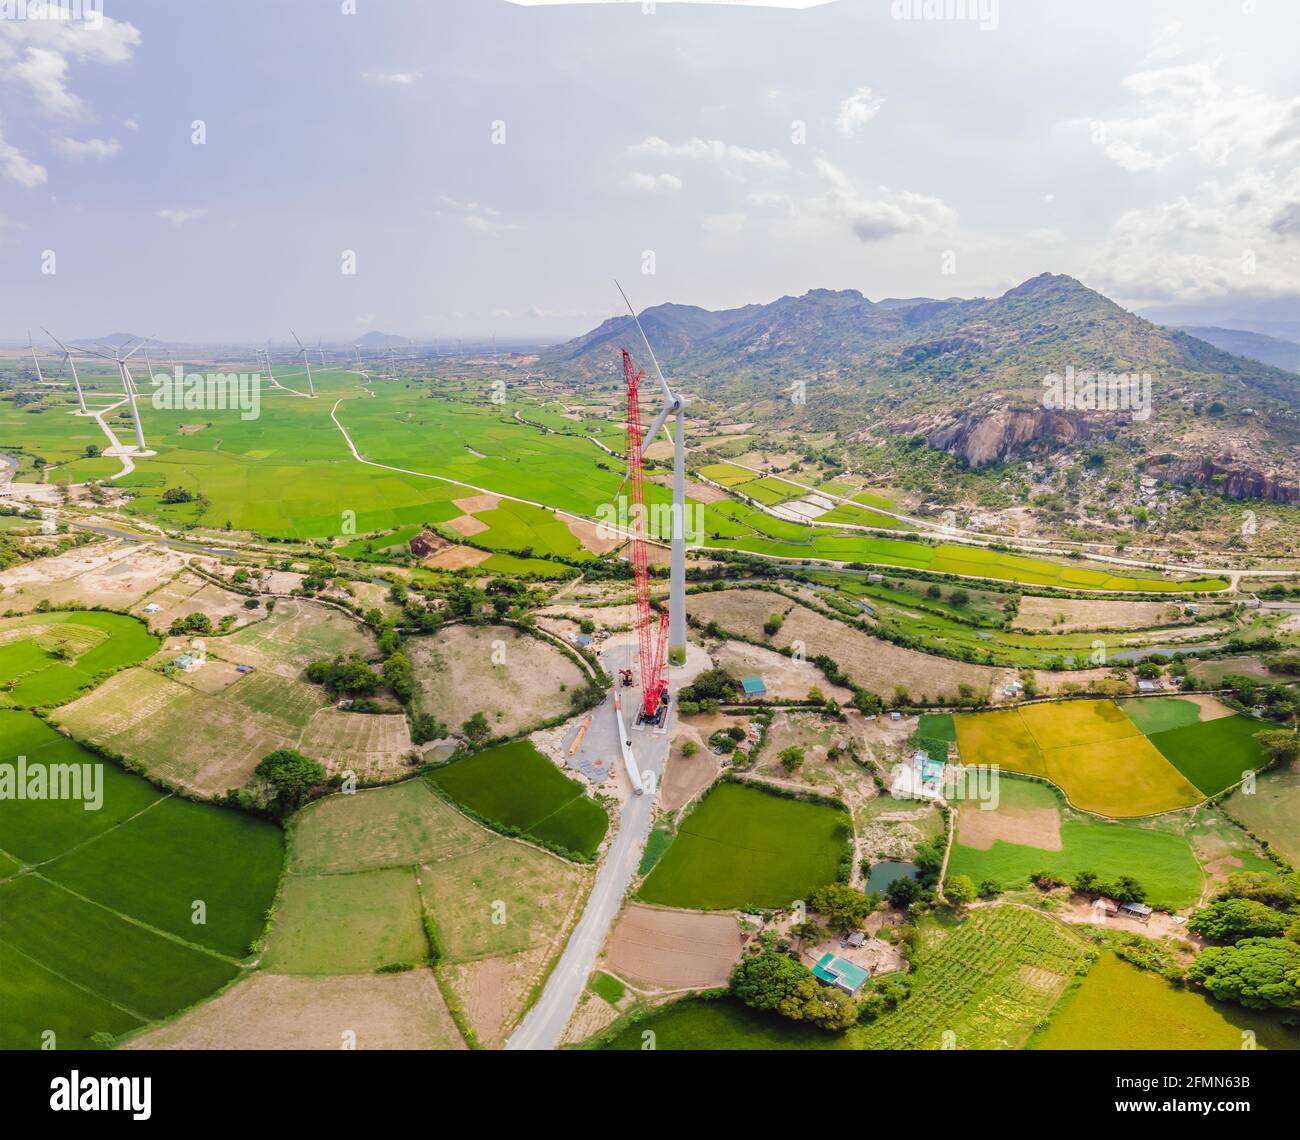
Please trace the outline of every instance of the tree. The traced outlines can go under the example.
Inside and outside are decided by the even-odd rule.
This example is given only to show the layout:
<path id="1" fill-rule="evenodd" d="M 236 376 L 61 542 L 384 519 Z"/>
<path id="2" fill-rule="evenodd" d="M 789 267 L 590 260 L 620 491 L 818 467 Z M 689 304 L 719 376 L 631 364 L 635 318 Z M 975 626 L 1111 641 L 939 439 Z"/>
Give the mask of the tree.
<path id="1" fill-rule="evenodd" d="M 265 756 L 255 768 L 254 775 L 272 788 L 275 803 L 281 813 L 286 813 L 299 805 L 313 786 L 323 783 L 327 777 L 325 767 L 294 749 L 279 749 Z"/>
<path id="2" fill-rule="evenodd" d="M 1268 872 L 1250 872 L 1242 871 L 1230 874 L 1225 884 L 1214 898 L 1219 899 L 1234 898 L 1249 899 L 1278 909 L 1291 909 L 1300 903 L 1300 875 L 1279 876 Z"/>
<path id="3" fill-rule="evenodd" d="M 764 632 L 768 637 L 772 637 L 781 629 L 784 620 L 782 615 L 778 613 L 772 613 L 764 623 L 763 628 Z"/>
<path id="4" fill-rule="evenodd" d="M 796 746 L 790 746 L 778 752 L 778 758 L 785 771 L 793 773 L 804 763 L 804 750 Z"/>
<path id="5" fill-rule="evenodd" d="M 810 919 L 805 921 L 792 925 L 789 932 L 791 936 L 804 945 L 813 944 L 820 940 L 823 934 L 822 928 L 815 922 Z"/>
<path id="6" fill-rule="evenodd" d="M 970 596 L 966 591 L 958 589 L 953 591 L 949 596 L 949 601 L 954 607 L 963 608 L 969 604 L 970 600 Z"/>
<path id="7" fill-rule="evenodd" d="M 766 950 L 738 962 L 731 979 L 731 990 L 734 996 L 753 1008 L 776 1012 L 792 1020 L 807 1022 L 829 1030 L 843 1030 L 857 1022 L 857 1007 L 848 996 L 838 990 L 821 986 L 807 967 L 773 950 Z"/>
<path id="8" fill-rule="evenodd" d="M 906 909 L 918 900 L 921 894 L 921 886 L 916 880 L 910 877 L 902 877 L 891 882 L 885 890 L 886 899 L 892 907 L 899 909 Z"/>
<path id="9" fill-rule="evenodd" d="M 681 755 L 685 758 L 689 758 L 695 755 L 698 751 L 698 744 L 693 740 L 688 739 L 681 745 Z"/>
<path id="10" fill-rule="evenodd" d="M 1291 763 L 1300 758 L 1300 735 L 1286 730 L 1274 730 L 1256 733 L 1255 738 L 1270 760 L 1283 764 Z"/>
<path id="11" fill-rule="evenodd" d="M 447 726 L 439 721 L 429 712 L 417 713 L 412 719 L 411 736 L 413 744 L 421 744 L 447 736 Z"/>
<path id="12" fill-rule="evenodd" d="M 394 651 L 384 663 L 383 670 L 384 680 L 403 704 L 410 701 L 414 693 L 415 683 L 411 664 L 408 657 L 400 651 Z"/>
<path id="13" fill-rule="evenodd" d="M 490 734 L 491 730 L 486 718 L 482 711 L 477 711 L 469 718 L 463 722 L 462 729 L 466 737 L 473 743 L 480 743 L 487 739 Z"/>
<path id="14" fill-rule="evenodd" d="M 860 929 L 877 905 L 875 899 L 844 883 L 830 883 L 811 892 L 807 900 L 808 908 L 826 918 L 833 931 L 852 931 Z"/>
<path id="15" fill-rule="evenodd" d="M 164 492 L 161 498 L 163 503 L 168 504 L 177 504 L 186 503 L 192 501 L 193 496 L 187 489 L 180 487 L 169 487 Z"/>
<path id="16" fill-rule="evenodd" d="M 1188 930 L 1201 935 L 1210 942 L 1234 944 L 1246 938 L 1257 937 L 1271 938 L 1281 936 L 1291 922 L 1288 916 L 1262 903 L 1242 898 L 1227 898 L 1218 900 L 1193 912 L 1187 923 Z"/>
<path id="17" fill-rule="evenodd" d="M 1291 1007 L 1300 1002 L 1300 945 L 1283 938 L 1247 938 L 1233 946 L 1213 947 L 1204 950 L 1188 970 L 1188 978 L 1199 983 L 1217 999 L 1234 1001 L 1248 1008 Z"/>
<path id="18" fill-rule="evenodd" d="M 978 894 L 976 886 L 973 880 L 965 874 L 954 874 L 947 877 L 944 886 L 944 894 L 948 901 L 959 908 L 968 905 L 975 900 Z"/>

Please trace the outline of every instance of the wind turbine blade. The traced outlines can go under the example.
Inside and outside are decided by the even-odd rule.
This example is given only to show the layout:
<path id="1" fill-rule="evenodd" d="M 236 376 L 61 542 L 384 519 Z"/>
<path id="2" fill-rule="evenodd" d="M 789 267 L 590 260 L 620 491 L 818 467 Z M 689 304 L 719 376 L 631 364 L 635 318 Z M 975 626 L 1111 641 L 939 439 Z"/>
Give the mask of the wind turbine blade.
<path id="1" fill-rule="evenodd" d="M 305 351 L 303 344 L 300 339 L 291 327 L 290 331 L 298 345 L 301 351 Z"/>
<path id="2" fill-rule="evenodd" d="M 67 356 L 68 350 L 67 346 L 46 329 L 42 325 L 42 330 Z"/>
<path id="3" fill-rule="evenodd" d="M 129 360 L 135 353 L 139 351 L 148 343 L 151 338 L 144 338 L 128 353 L 122 357 L 123 361 Z"/>
<path id="4" fill-rule="evenodd" d="M 643 437 L 642 442 L 643 448 L 648 447 L 655 439 L 674 409 L 673 404 L 670 402 L 665 404 Z"/>
<path id="5" fill-rule="evenodd" d="M 616 285 L 642 338 L 666 397 L 670 404 L 674 402 L 675 398 L 663 375 L 661 368 L 639 319 L 619 281 L 615 280 Z"/>

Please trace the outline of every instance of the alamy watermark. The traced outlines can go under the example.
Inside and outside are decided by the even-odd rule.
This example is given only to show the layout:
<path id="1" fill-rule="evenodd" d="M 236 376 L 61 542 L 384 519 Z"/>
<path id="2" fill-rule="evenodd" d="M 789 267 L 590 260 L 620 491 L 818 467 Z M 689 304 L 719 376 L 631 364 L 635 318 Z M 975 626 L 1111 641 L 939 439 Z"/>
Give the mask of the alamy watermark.
<path id="1" fill-rule="evenodd" d="M 186 373 L 181 365 L 175 365 L 172 373 L 154 373 L 150 379 L 155 388 L 152 398 L 152 406 L 159 411 L 193 410 L 198 411 L 239 411 L 241 420 L 252 420 L 260 417 L 261 373 Z"/>
<path id="2" fill-rule="evenodd" d="M 669 503 L 657 503 L 644 507 L 631 503 L 627 496 L 619 496 L 617 502 L 601 504 L 596 513 L 599 537 L 605 542 L 642 533 L 665 542 L 673 535 L 675 506 Z M 682 533 L 686 546 L 695 547 L 702 545 L 705 535 L 704 505 L 699 503 L 685 503 L 682 515 Z"/>
<path id="3" fill-rule="evenodd" d="M 1149 419 L 1152 410 L 1151 377 L 1149 373 L 1116 373 L 1077 370 L 1071 365 L 1066 367 L 1064 377 L 1052 371 L 1043 378 L 1042 407 L 1057 410 L 1088 411 L 1128 411 L 1134 421 L 1143 422 Z"/>
<path id="4" fill-rule="evenodd" d="M 103 765 L 99 763 L 67 763 L 55 764 L 29 763 L 25 755 L 19 755 L 16 763 L 0 763 L 0 800 L 31 801 L 61 800 L 66 801 L 82 800 L 84 811 L 99 811 L 103 804 Z"/>
<path id="5" fill-rule="evenodd" d="M 100 29 L 103 25 L 103 0 L 21 0 L 0 0 L 0 20 L 31 21 L 45 21 L 82 24 L 87 29 Z"/>

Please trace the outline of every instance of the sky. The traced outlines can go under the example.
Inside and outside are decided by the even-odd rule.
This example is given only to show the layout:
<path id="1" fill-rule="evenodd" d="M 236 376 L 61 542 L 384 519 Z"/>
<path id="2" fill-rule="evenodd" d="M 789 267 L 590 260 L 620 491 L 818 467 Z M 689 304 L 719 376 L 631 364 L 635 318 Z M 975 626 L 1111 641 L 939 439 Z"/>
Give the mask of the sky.
<path id="1" fill-rule="evenodd" d="M 428 342 L 482 336 L 557 338 L 580 333 L 621 310 L 616 277 L 639 308 L 667 301 L 721 309 L 820 288 L 858 289 L 868 296 L 993 296 L 1042 271 L 1068 273 L 1139 312 L 1193 321 L 1244 314 L 1300 317 L 1300 6 L 1292 0 L 969 0 L 840 0 L 797 9 L 684 3 L 515 4 L 504 0 L 230 0 L 224 3 L 103 0 L 101 20 L 39 18 L 40 0 L 0 0 L 0 340 L 25 340 L 29 326 L 76 338 L 126 331 L 188 341 L 312 340 L 349 341 L 375 328 Z"/>

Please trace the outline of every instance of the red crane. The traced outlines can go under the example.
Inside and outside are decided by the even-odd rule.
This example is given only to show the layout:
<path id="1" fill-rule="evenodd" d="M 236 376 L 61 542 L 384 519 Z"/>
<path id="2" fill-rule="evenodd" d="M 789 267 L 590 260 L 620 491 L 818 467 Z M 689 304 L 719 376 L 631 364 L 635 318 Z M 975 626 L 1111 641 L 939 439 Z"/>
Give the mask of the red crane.
<path id="1" fill-rule="evenodd" d="M 644 498 L 642 452 L 644 438 L 640 411 L 639 384 L 645 373 L 636 370 L 629 352 L 623 349 L 623 366 L 627 392 L 627 448 L 630 495 L 629 521 L 632 532 L 631 542 L 636 592 L 635 626 L 640 658 L 642 693 L 641 719 L 657 721 L 667 697 L 667 682 L 664 672 L 669 624 L 667 606 L 660 613 L 657 634 L 652 641 L 647 540 L 647 515 Z"/>

